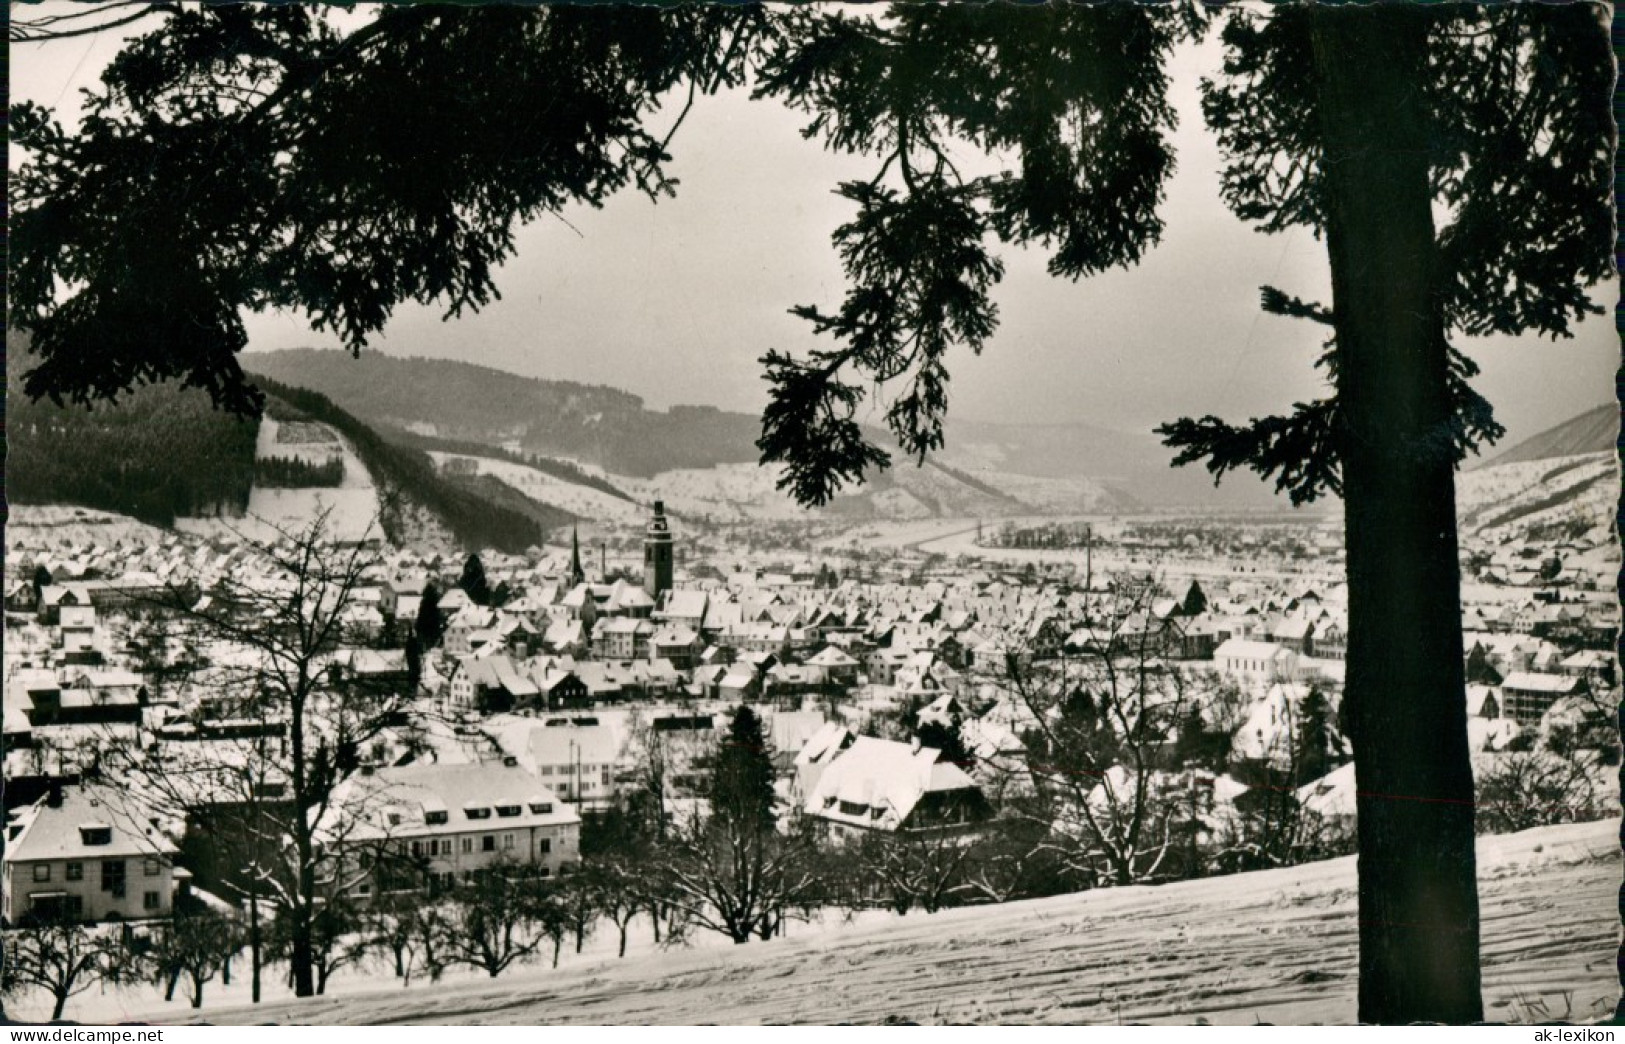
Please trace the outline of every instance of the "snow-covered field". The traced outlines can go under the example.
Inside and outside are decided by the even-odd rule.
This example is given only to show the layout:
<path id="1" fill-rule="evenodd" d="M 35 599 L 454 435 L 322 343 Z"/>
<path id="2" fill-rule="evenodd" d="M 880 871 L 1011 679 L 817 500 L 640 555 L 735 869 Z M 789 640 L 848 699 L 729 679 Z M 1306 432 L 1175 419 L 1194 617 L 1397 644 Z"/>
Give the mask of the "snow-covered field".
<path id="1" fill-rule="evenodd" d="M 636 523 L 647 519 L 647 511 L 638 505 L 589 486 L 579 485 L 524 465 L 492 458 L 432 451 L 430 455 L 438 466 L 451 459 L 473 462 L 477 474 L 494 476 L 538 502 L 568 511 L 584 518 L 607 522 Z"/>
<path id="2" fill-rule="evenodd" d="M 344 995 L 247 1007 L 211 1007 L 199 1016 L 210 1023 L 630 1023 L 634 1024 L 873 1023 L 892 1017 L 927 1023 L 1326 1023 L 1355 1020 L 1356 903 L 1354 859 L 1346 858 L 1306 866 L 1148 888 L 1112 889 L 1056 898 L 898 918 L 880 914 L 849 925 L 793 926 L 788 937 L 770 942 L 663 952 L 647 948 L 620 961 L 603 951 L 555 970 L 529 966 L 494 980 L 474 977 L 403 989 L 386 978 L 346 984 Z M 1486 1018 L 1506 1022 L 1597 1019 L 1611 1012 L 1618 990 L 1613 958 L 1620 928 L 1615 908 L 1621 865 L 1615 822 L 1600 821 L 1479 840 Z M 154 1005 L 125 1015 L 159 1023 L 191 1017 L 186 1007 Z"/>
<path id="3" fill-rule="evenodd" d="M 329 512 L 329 531 L 335 539 L 343 541 L 382 535 L 376 524 L 380 513 L 379 497 L 370 473 L 342 435 L 324 425 L 318 425 L 332 438 L 313 443 L 278 441 L 279 422 L 267 416 L 261 422 L 255 449 L 257 459 L 276 456 L 301 458 L 316 463 L 334 455 L 335 448 L 343 463 L 343 477 L 338 487 L 296 489 L 266 488 L 256 485 L 251 491 L 245 519 L 176 519 L 176 529 L 206 535 L 224 530 L 256 539 L 274 539 L 279 532 L 296 532 L 304 528 L 324 510 Z"/>

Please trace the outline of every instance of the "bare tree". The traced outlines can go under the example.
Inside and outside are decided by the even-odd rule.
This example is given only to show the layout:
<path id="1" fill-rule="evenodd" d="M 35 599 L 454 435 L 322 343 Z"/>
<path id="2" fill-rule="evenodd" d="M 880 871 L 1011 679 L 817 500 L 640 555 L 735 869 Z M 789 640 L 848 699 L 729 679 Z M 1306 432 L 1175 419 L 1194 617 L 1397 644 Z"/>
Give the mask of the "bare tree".
<path id="1" fill-rule="evenodd" d="M 116 938 L 104 930 L 78 923 L 66 917 L 52 918 L 31 918 L 21 925 L 4 933 L 4 961 L 0 968 L 0 991 L 8 996 L 36 989 L 48 994 L 53 998 L 52 1019 L 62 1019 L 68 1000 L 101 984 L 121 981 L 129 970 L 130 958 Z"/>
<path id="2" fill-rule="evenodd" d="M 493 979 L 513 964 L 531 957 L 549 937 L 561 940 L 568 929 L 559 904 L 550 887 L 539 876 L 523 867 L 501 865 L 490 867 L 458 886 L 452 893 L 449 901 L 444 907 L 438 960 L 444 966 L 462 965 L 482 969 Z"/>
<path id="3" fill-rule="evenodd" d="M 206 908 L 178 912 L 169 922 L 154 929 L 153 947 L 147 955 L 146 961 L 151 979 L 165 988 L 165 1001 L 171 1000 L 181 979 L 186 977 L 191 987 L 189 999 L 193 1009 L 202 1007 L 205 984 L 225 975 L 231 958 L 242 948 L 243 940 L 240 927 L 234 920 Z"/>
<path id="4" fill-rule="evenodd" d="M 279 531 L 274 540 L 251 541 L 256 558 L 203 591 L 181 586 L 169 590 L 165 606 L 196 647 L 208 654 L 192 680 L 209 697 L 195 709 L 195 736 L 124 751 L 124 771 L 107 774 L 123 793 L 129 815 L 145 819 L 158 814 L 204 822 L 235 856 L 240 872 L 223 875 L 220 885 L 249 901 L 257 996 L 261 950 L 260 902 L 269 903 L 285 933 L 290 974 L 297 996 L 318 993 L 317 918 L 325 898 L 354 884 L 345 877 L 367 862 L 347 857 L 358 844 L 349 836 L 361 826 L 376 831 L 363 804 L 378 797 L 366 788 L 340 787 L 362 767 L 374 744 L 409 717 L 411 693 L 364 681 L 347 670 L 346 651 L 365 644 L 352 625 L 358 592 L 376 558 L 365 542 L 346 546 L 331 542 L 325 512 L 300 531 Z M 351 807 L 337 808 L 334 799 L 345 794 Z"/>
<path id="5" fill-rule="evenodd" d="M 1550 745 L 1527 750 L 1507 751 L 1487 756 L 1477 775 L 1476 824 L 1480 833 L 1510 833 L 1539 826 L 1579 822 L 1600 818 L 1609 813 L 1608 805 L 1598 799 L 1598 760 L 1593 752 L 1553 750 Z"/>
<path id="6" fill-rule="evenodd" d="M 878 891 L 888 907 L 901 916 L 914 909 L 933 914 L 956 898 L 971 893 L 970 876 L 979 854 L 981 839 L 978 835 L 938 830 L 901 830 L 894 833 L 871 832 L 865 835 L 851 856 L 856 857 L 851 867 L 868 890 Z"/>
<path id="7" fill-rule="evenodd" d="M 1192 698 L 1185 673 L 1163 658 L 1162 637 L 1145 622 L 1158 586 L 1146 580 L 1119 584 L 1113 595 L 1089 607 L 1090 630 L 1060 657 L 1040 660 L 1013 649 L 991 679 L 1024 711 L 1023 737 L 1028 756 L 1017 770 L 1032 797 L 1012 807 L 1048 827 L 1044 845 L 1056 854 L 1062 872 L 1094 884 L 1132 884 L 1165 876 L 1187 823 L 1189 781 L 1168 770 L 1170 747 Z"/>

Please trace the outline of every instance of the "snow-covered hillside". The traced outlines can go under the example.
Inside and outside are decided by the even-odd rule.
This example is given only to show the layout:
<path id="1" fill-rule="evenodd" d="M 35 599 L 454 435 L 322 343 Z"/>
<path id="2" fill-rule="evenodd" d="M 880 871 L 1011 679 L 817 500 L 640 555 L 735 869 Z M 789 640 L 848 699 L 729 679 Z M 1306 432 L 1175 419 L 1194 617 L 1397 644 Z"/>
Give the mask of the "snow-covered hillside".
<path id="1" fill-rule="evenodd" d="M 449 460 L 467 461 L 477 474 L 492 475 L 537 501 L 595 521 L 637 523 L 647 520 L 647 510 L 638 505 L 595 488 L 574 483 L 531 467 L 509 461 L 486 457 L 431 451 L 430 455 L 438 466 Z M 618 484 L 623 480 L 612 480 Z"/>
<path id="2" fill-rule="evenodd" d="M 69 505 L 11 505 L 5 527 L 5 543 L 8 551 L 14 547 L 78 546 L 92 545 L 104 547 L 156 545 L 173 536 L 169 532 L 120 514 Z"/>
<path id="3" fill-rule="evenodd" d="M 268 416 L 262 418 L 255 449 L 256 460 L 271 457 L 295 458 L 316 465 L 336 456 L 343 464 L 343 477 L 338 488 L 270 489 L 256 483 L 251 492 L 245 519 L 176 519 L 176 529 L 206 535 L 225 529 L 257 539 L 274 539 L 277 532 L 296 532 L 307 526 L 324 510 L 329 512 L 328 527 L 336 540 L 356 540 L 382 534 L 377 527 L 380 509 L 378 492 L 369 472 L 351 446 L 339 433 L 323 423 L 301 422 L 284 434 L 284 424 Z"/>
<path id="4" fill-rule="evenodd" d="M 494 980 L 473 978 L 403 989 L 381 979 L 378 991 L 270 1005 L 208 1010 L 200 1017 L 211 1023 L 542 1023 L 631 1024 L 876 1023 L 892 1017 L 925 1023 L 1348 1023 L 1355 1019 L 1357 929 L 1353 857 L 1298 867 L 1149 887 L 1110 889 L 1054 898 L 899 918 L 884 914 L 849 925 L 795 926 L 788 937 L 766 943 L 606 956 L 553 969 L 529 966 Z M 1621 871 L 1616 824 L 1606 821 L 1533 830 L 1478 842 L 1486 1019 L 1507 1022 L 1597 1019 L 1611 1011 L 1619 989 L 1613 961 L 1619 929 L 1615 903 Z M 188 1017 L 183 1008 L 129 1013 L 156 1023 Z"/>
<path id="5" fill-rule="evenodd" d="M 1519 533 L 1532 526 L 1574 519 L 1606 527 L 1614 514 L 1619 491 L 1617 460 L 1612 452 L 1493 465 L 1460 473 L 1457 478 L 1457 499 L 1460 524 L 1464 532 L 1508 528 Z"/>

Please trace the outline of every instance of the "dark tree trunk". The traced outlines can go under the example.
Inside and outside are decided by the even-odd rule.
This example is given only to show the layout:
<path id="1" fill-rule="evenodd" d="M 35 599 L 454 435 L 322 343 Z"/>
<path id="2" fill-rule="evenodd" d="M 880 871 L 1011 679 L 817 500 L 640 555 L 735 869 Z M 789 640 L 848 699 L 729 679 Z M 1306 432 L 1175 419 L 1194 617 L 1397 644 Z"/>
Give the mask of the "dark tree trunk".
<path id="1" fill-rule="evenodd" d="M 1313 32 L 1325 149 L 1321 165 L 1337 339 L 1349 608 L 1346 715 L 1356 761 L 1360 943 L 1359 1019 L 1365 1023 L 1472 1022 L 1482 1019 L 1472 777 L 1467 738 L 1447 346 L 1438 301 L 1426 131 L 1422 92 L 1426 12 L 1407 4 L 1320 10 Z"/>
<path id="2" fill-rule="evenodd" d="M 191 1007 L 195 1009 L 201 1008 L 203 1000 L 204 988 L 204 981 L 201 977 L 193 976 L 193 987 L 191 999 Z"/>

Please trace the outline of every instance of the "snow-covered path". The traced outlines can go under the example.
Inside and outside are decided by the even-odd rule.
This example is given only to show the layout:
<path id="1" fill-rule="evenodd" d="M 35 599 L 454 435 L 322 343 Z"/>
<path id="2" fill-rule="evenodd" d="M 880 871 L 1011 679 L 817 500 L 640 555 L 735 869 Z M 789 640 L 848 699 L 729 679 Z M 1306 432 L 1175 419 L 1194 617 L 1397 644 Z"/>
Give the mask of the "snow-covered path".
<path id="1" fill-rule="evenodd" d="M 354 1023 L 637 1024 L 870 1023 L 893 1017 L 928 1023 L 1113 1023 L 1118 1022 L 1347 1023 L 1355 1018 L 1356 929 L 1353 858 L 1300 867 L 1150 888 L 1120 889 L 821 929 L 767 943 L 643 955 L 553 971 L 531 967 L 492 981 L 471 981 L 206 1012 L 210 1023 Z M 1481 839 L 1479 847 L 1486 1018 L 1509 1022 L 1598 1019 L 1611 1011 L 1618 991 L 1613 960 L 1619 927 L 1614 905 L 1622 874 L 1615 822 L 1537 829 L 1516 835 Z M 173 1009 L 151 1021 L 173 1021 L 182 1015 Z"/>

